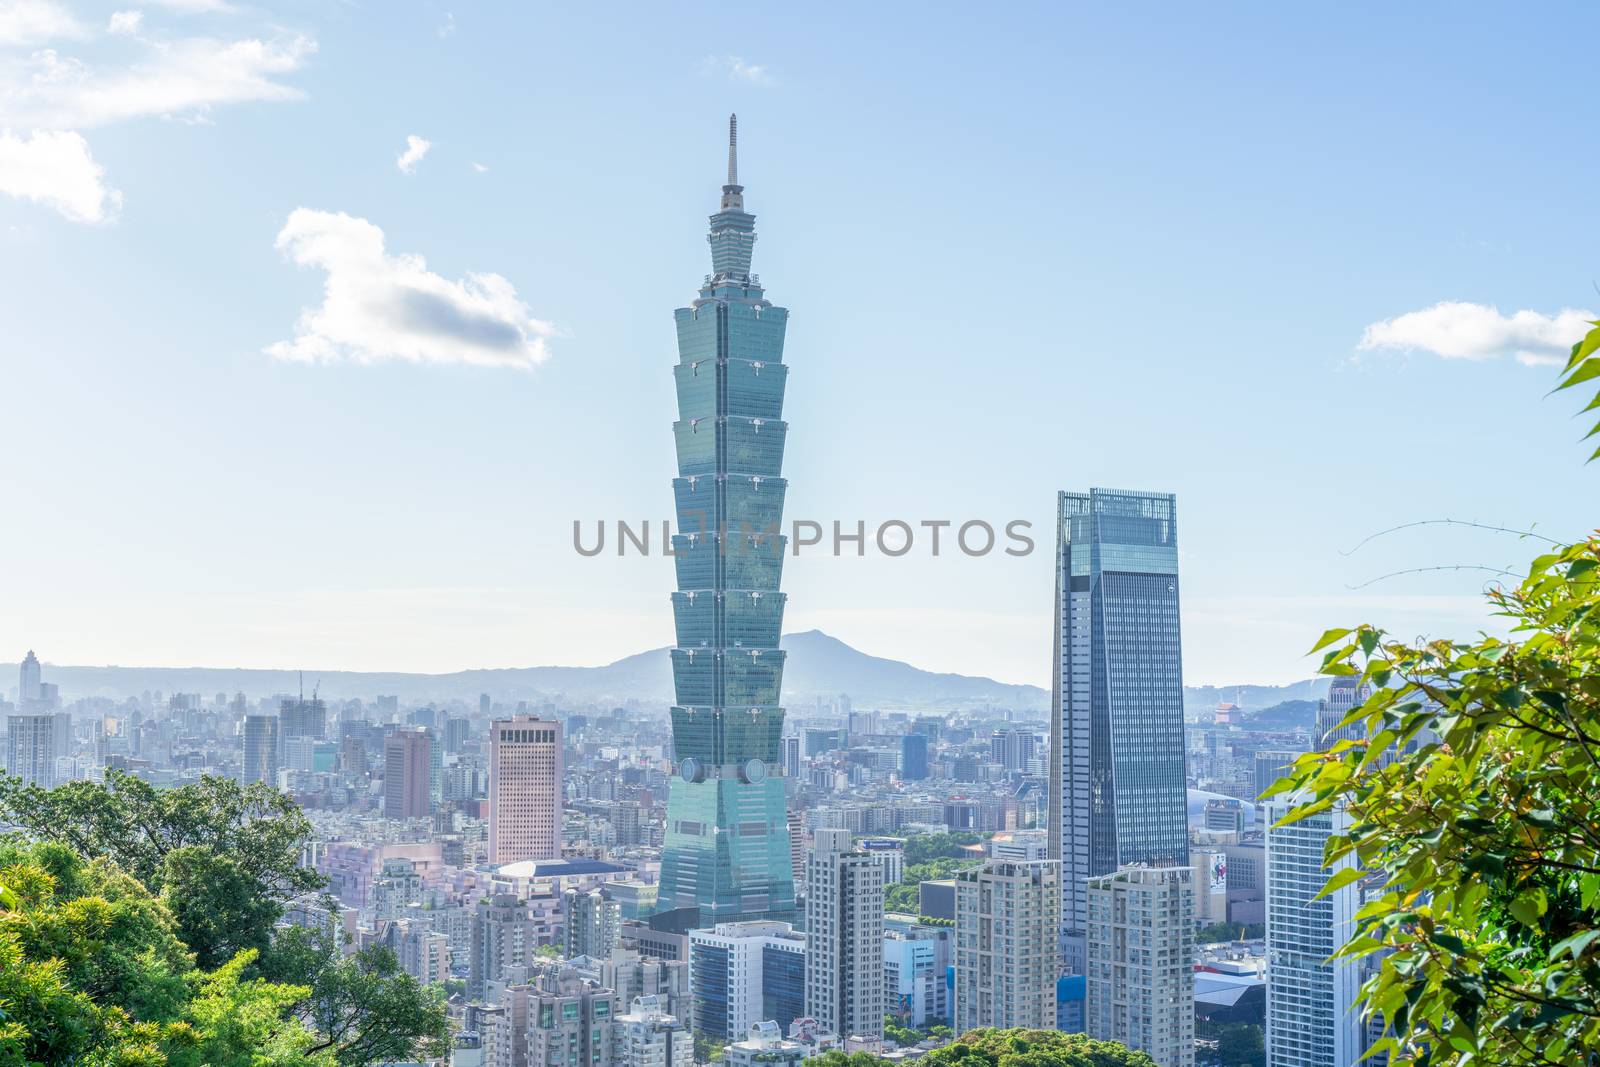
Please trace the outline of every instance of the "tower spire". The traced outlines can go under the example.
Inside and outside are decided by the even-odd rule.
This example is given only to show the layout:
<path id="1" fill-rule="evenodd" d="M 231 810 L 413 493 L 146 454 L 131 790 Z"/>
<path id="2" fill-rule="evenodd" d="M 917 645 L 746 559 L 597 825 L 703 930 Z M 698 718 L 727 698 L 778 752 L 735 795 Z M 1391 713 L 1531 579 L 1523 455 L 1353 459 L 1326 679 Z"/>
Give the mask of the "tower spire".
<path id="1" fill-rule="evenodd" d="M 727 185 L 732 186 L 738 185 L 737 170 L 737 114 L 730 114 L 729 123 L 728 168 Z"/>

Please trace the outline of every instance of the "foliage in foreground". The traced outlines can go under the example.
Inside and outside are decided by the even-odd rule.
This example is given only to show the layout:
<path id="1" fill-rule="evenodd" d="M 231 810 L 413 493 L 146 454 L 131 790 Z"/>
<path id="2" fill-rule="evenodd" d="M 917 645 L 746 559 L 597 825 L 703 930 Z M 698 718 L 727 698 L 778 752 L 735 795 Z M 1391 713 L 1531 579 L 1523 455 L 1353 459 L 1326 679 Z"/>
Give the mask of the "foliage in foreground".
<path id="1" fill-rule="evenodd" d="M 351 1067 L 442 1052 L 449 1027 L 442 996 L 401 971 L 391 952 L 379 947 L 347 955 L 332 934 L 275 930 L 287 899 L 322 884 L 316 872 L 297 866 L 309 823 L 290 798 L 261 784 L 245 786 L 214 776 L 168 791 L 113 771 L 105 785 L 80 780 L 48 791 L 0 776 L 0 819 L 18 825 L 36 844 L 0 843 L 0 971 L 17 970 L 30 984 L 0 991 L 0 1067 L 26 1063 L 139 1064 L 232 1063 L 229 1040 L 266 1058 L 237 1060 L 267 1067 L 279 1062 Z"/>
<path id="2" fill-rule="evenodd" d="M 1285 821 L 1341 806 L 1355 825 L 1329 842 L 1328 862 L 1352 856 L 1356 868 L 1333 876 L 1325 893 L 1374 871 L 1388 879 L 1382 895 L 1359 911 L 1357 934 L 1341 953 L 1348 958 L 1379 955 L 1382 965 L 1363 990 L 1366 1009 L 1384 1019 L 1389 1031 L 1375 1049 L 1398 1064 L 1593 1064 L 1600 1055 L 1600 539 L 1600 535 L 1535 558 L 1521 584 L 1488 593 L 1496 612 L 1510 621 L 1510 639 L 1403 641 L 1371 626 L 1328 631 L 1319 643 L 1325 675 L 1361 676 L 1375 691 L 1344 723 L 1364 726 L 1365 741 L 1340 741 L 1330 752 L 1307 755 L 1269 793 L 1293 792 L 1306 800 Z M 1600 379 L 1599 327 L 1576 346 L 1558 389 Z M 1600 409 L 1600 394 L 1584 410 Z"/>
<path id="3" fill-rule="evenodd" d="M 174 924 L 163 904 L 140 883 L 104 860 L 90 863 L 58 844 L 0 845 L 0 880 L 11 890 L 0 913 L 0 1066 L 67 1063 L 112 1067 L 276 1067 L 332 1065 L 332 1059 L 309 1053 L 314 1035 L 287 1015 L 288 1009 L 308 994 L 307 988 L 244 977 L 255 956 L 248 951 L 210 974 L 196 968 L 174 932 Z"/>
<path id="4" fill-rule="evenodd" d="M 11 822 L 36 839 L 61 842 L 83 857 L 108 860 L 163 897 L 180 925 L 180 935 L 203 968 L 216 968 L 247 948 L 265 953 L 285 898 L 321 886 L 317 872 L 299 866 L 300 846 L 310 833 L 310 823 L 290 797 L 262 783 L 243 785 L 223 777 L 205 776 L 195 783 L 163 790 L 128 774 L 111 771 L 103 784 L 78 780 L 50 790 L 24 785 L 16 779 L 0 777 L 0 821 Z"/>

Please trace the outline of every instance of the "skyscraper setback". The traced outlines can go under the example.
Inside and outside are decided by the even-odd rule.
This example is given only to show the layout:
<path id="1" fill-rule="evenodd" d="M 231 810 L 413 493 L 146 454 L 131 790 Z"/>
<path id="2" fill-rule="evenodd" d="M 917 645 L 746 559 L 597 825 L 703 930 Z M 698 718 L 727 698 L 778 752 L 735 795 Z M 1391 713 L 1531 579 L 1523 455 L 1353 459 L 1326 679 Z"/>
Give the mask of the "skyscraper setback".
<path id="1" fill-rule="evenodd" d="M 785 599 L 778 586 L 786 540 L 778 531 L 786 485 L 780 471 L 787 425 L 781 416 L 787 369 L 782 360 L 787 311 L 771 304 L 750 268 L 755 231 L 737 180 L 737 118 L 730 118 L 727 180 L 709 232 L 713 269 L 692 306 L 675 311 L 680 360 L 674 369 L 680 411 L 674 429 L 679 475 L 673 483 L 678 518 L 673 543 L 678 591 L 672 595 L 677 642 L 671 653 L 677 703 L 671 710 L 676 775 L 670 787 L 656 927 L 681 930 L 739 920 L 789 919 L 795 904 L 779 746 L 784 715 L 779 703 L 784 654 L 778 647 Z"/>
<path id="2" fill-rule="evenodd" d="M 1063 862 L 1062 955 L 1068 973 L 1084 974 L 1085 878 L 1116 872 L 1120 865 L 1181 866 L 1188 864 L 1186 781 L 1175 498 L 1169 494 L 1091 488 L 1088 493 L 1059 493 L 1056 556 L 1056 628 L 1050 781 L 1049 853 Z"/>

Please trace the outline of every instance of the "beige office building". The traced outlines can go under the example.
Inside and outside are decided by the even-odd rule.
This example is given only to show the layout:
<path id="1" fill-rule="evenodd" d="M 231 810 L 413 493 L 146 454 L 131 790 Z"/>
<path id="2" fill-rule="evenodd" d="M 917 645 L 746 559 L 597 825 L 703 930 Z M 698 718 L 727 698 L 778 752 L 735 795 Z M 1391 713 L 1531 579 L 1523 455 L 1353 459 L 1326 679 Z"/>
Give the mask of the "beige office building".
<path id="1" fill-rule="evenodd" d="M 561 723 L 527 716 L 492 723 L 489 780 L 489 860 L 491 864 L 561 858 L 563 748 Z"/>

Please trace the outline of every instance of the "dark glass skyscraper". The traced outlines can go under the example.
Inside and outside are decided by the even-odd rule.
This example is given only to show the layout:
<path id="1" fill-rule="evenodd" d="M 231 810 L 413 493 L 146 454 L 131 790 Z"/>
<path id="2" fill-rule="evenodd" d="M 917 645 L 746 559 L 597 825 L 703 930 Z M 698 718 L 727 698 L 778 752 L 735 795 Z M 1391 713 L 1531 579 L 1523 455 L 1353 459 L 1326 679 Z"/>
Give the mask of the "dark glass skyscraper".
<path id="1" fill-rule="evenodd" d="M 1122 864 L 1185 865 L 1188 861 L 1185 740 L 1184 736 L 1175 498 L 1169 494 L 1093 489 L 1088 492 L 1058 494 L 1055 672 L 1052 716 L 1050 853 L 1063 863 L 1062 953 L 1068 973 L 1083 973 L 1086 877 L 1112 873 Z"/>
<path id="2" fill-rule="evenodd" d="M 787 311 L 768 302 L 751 268 L 755 217 L 745 211 L 736 168 L 736 118 L 730 118 L 727 179 L 709 234 L 713 266 L 692 306 L 675 311 L 680 361 L 674 369 L 680 416 L 674 427 L 679 475 L 674 481 L 678 532 L 672 537 L 678 589 L 672 596 L 677 640 L 671 654 L 677 702 L 671 711 L 677 774 L 670 787 L 656 927 L 679 930 L 731 921 L 793 918 L 795 899 L 780 748 L 783 714 L 779 701 L 784 655 L 779 646 L 784 599 L 779 583 L 786 540 L 779 532 L 786 481 L 780 476 L 786 427 L 781 415 L 787 369 L 782 360 Z"/>
<path id="3" fill-rule="evenodd" d="M 900 776 L 903 781 L 914 781 L 925 780 L 928 776 L 928 738 L 918 733 L 904 735 L 901 740 L 900 767 Z"/>

